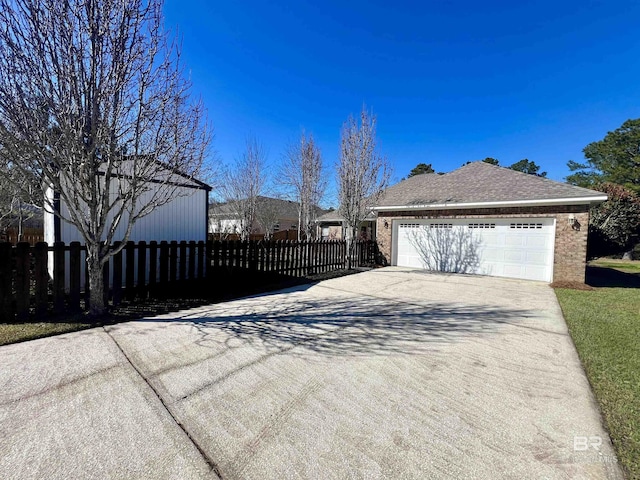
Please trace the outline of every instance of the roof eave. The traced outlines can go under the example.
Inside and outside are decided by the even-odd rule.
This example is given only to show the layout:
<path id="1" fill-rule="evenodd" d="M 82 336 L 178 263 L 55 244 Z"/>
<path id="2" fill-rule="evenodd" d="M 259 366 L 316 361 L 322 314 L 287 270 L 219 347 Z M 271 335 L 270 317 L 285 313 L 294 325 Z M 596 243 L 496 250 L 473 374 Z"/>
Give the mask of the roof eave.
<path id="1" fill-rule="evenodd" d="M 591 205 L 600 203 L 607 200 L 607 195 L 601 195 L 599 196 L 580 197 L 527 200 L 479 202 L 449 203 L 411 205 L 377 206 L 372 209 L 376 211 L 394 211 L 437 210 L 483 208 L 488 208 L 540 206 L 573 205 Z"/>

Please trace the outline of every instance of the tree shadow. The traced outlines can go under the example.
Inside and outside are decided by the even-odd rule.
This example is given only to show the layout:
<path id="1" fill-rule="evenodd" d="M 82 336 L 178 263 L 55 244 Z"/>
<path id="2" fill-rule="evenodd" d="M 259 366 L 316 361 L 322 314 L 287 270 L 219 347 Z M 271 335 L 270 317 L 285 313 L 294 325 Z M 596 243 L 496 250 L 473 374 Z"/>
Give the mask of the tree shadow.
<path id="1" fill-rule="evenodd" d="M 508 309 L 491 306 L 467 306 L 455 304 L 436 303 L 428 305 L 385 300 L 371 297 L 341 298 L 309 300 L 293 295 L 251 297 L 245 300 L 203 309 L 181 318 L 141 320 L 151 322 L 174 324 L 180 323 L 192 325 L 198 333 L 197 344 L 217 351 L 228 348 L 230 343 L 254 346 L 267 351 L 280 352 L 298 347 L 301 354 L 310 350 L 318 354 L 350 356 L 380 354 L 406 354 L 419 353 L 440 343 L 456 342 L 473 336 L 492 334 L 508 324 L 537 330 L 521 321 L 536 314 L 524 309 Z M 159 325 L 151 328 L 149 333 L 169 325 Z M 146 329 L 140 329 L 139 333 L 144 335 Z"/>
<path id="2" fill-rule="evenodd" d="M 627 273 L 611 268 L 596 266 L 587 266 L 586 271 L 586 283 L 591 286 L 596 287 L 623 288 L 640 288 L 640 274 Z"/>
<path id="3" fill-rule="evenodd" d="M 481 240 L 473 235 L 473 231 L 459 228 L 452 228 L 450 224 L 445 223 L 420 226 L 408 234 L 408 240 L 418 253 L 425 269 L 433 271 L 453 273 L 478 273 L 480 262 L 479 252 L 481 245 Z"/>

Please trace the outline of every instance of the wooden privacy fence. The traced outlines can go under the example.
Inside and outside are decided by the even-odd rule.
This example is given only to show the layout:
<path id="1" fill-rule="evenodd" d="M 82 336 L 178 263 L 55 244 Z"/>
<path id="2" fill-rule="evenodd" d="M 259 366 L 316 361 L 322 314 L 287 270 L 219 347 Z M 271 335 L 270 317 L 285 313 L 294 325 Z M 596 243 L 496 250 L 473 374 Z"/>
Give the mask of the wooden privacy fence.
<path id="1" fill-rule="evenodd" d="M 341 240 L 328 241 L 256 241 L 172 242 L 129 242 L 105 264 L 102 274 L 105 286 L 105 300 L 117 305 L 126 300 L 165 297 L 169 291 L 176 293 L 174 287 L 187 280 L 201 281 L 209 274 L 218 279 L 231 269 L 243 269 L 297 277 L 344 269 L 347 265 L 346 241 Z M 67 245 L 58 241 L 52 247 L 41 241 L 34 246 L 22 241 L 15 247 L 6 242 L 0 242 L 0 323 L 26 320 L 34 314 L 37 318 L 51 311 L 57 314 L 67 312 L 77 312 L 88 308 L 89 286 L 85 247 L 75 241 Z M 375 265 L 378 249 L 374 241 L 361 241 L 356 243 L 351 256 L 351 265 L 355 267 Z"/>
<path id="2" fill-rule="evenodd" d="M 210 242 L 210 250 L 211 268 L 216 269 L 223 267 L 245 269 L 267 272 L 296 277 L 317 274 L 347 268 L 347 249 L 345 240 L 301 241 L 257 241 L 243 242 L 238 240 Z M 350 258 L 352 267 L 370 266 L 375 265 L 378 251 L 376 241 L 358 241 Z"/>
<path id="3" fill-rule="evenodd" d="M 88 304 L 89 283 L 86 264 L 86 248 L 78 242 L 72 242 L 69 246 L 60 241 L 51 246 L 42 242 L 32 246 L 25 242 L 12 247 L 10 243 L 0 243 L 0 323 L 24 319 L 35 313 L 37 317 L 51 310 L 56 313 L 81 311 L 81 300 L 87 309 Z M 204 242 L 141 242 L 137 244 L 129 241 L 124 249 L 110 258 L 103 268 L 103 278 L 105 285 L 105 300 L 111 298 L 112 304 L 117 305 L 124 299 L 144 298 L 163 295 L 166 287 L 180 281 L 204 279 L 206 272 L 206 246 Z"/>

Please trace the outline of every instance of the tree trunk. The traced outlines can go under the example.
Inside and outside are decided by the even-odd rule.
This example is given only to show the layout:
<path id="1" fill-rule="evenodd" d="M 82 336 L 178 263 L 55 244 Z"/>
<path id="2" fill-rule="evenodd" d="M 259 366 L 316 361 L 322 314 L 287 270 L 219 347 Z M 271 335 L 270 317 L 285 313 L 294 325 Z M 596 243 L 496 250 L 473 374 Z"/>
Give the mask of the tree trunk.
<path id="1" fill-rule="evenodd" d="M 104 286 L 102 266 L 99 256 L 99 246 L 94 246 L 87 244 L 87 257 L 89 281 L 89 287 L 90 291 L 89 298 L 90 305 L 89 310 L 89 315 L 93 317 L 105 315 L 107 307 L 104 300 Z"/>
<path id="2" fill-rule="evenodd" d="M 352 257 L 354 242 L 354 229 L 350 226 L 346 225 L 346 228 L 344 228 L 345 234 L 346 247 L 347 263 L 347 269 L 350 270 L 352 269 Z"/>

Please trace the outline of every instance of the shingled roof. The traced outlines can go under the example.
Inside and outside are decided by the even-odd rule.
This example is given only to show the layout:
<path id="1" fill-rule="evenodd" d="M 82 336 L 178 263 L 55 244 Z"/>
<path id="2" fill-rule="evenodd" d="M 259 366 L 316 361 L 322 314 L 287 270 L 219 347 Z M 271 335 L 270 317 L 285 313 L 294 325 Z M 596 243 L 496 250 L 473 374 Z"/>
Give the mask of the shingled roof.
<path id="1" fill-rule="evenodd" d="M 378 210 L 433 208 L 461 208 L 467 206 L 488 207 L 505 205 L 585 204 L 602 202 L 607 196 L 601 192 L 570 185 L 486 163 L 481 161 L 470 163 L 447 174 L 424 174 L 416 175 L 388 188 L 374 209 Z"/>
<path id="2" fill-rule="evenodd" d="M 288 200 L 262 196 L 258 196 L 256 201 L 258 210 L 263 209 L 268 209 L 273 212 L 278 219 L 298 219 L 298 203 Z M 210 214 L 215 217 L 226 218 L 234 218 L 236 215 L 233 205 L 229 203 L 219 203 L 210 205 Z M 326 211 L 316 206 L 316 215 L 322 214 Z"/>

